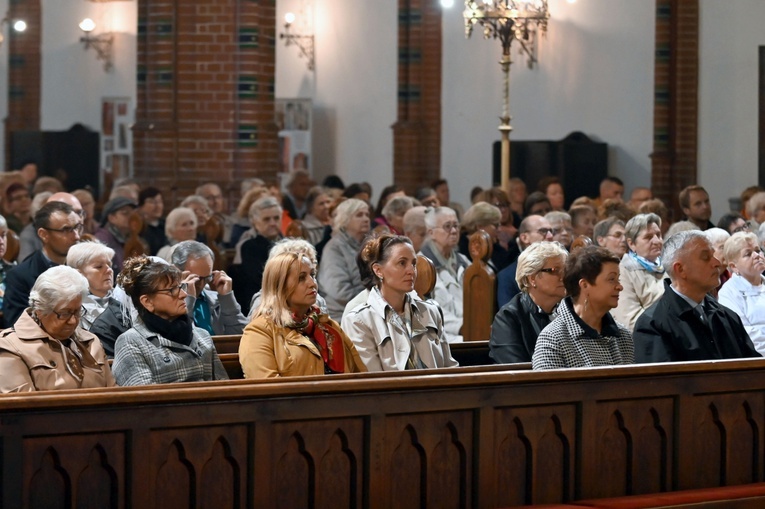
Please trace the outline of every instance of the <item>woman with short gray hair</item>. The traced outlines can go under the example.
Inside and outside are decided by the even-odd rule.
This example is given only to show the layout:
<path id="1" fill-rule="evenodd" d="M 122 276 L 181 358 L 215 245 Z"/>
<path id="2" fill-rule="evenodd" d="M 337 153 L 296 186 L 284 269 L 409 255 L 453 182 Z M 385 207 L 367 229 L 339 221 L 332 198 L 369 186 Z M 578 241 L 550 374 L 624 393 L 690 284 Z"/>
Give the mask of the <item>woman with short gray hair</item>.
<path id="1" fill-rule="evenodd" d="M 114 285 L 114 273 L 112 267 L 112 262 L 115 250 L 97 241 L 92 242 L 83 242 L 76 244 L 70 248 L 67 254 L 67 265 L 75 269 L 83 275 L 88 280 L 89 292 L 83 296 L 81 323 L 82 329 L 89 330 L 94 321 L 107 307 L 111 298 Z"/>
<path id="2" fill-rule="evenodd" d="M 114 386 L 115 382 L 100 342 L 96 336 L 78 327 L 83 296 L 88 293 L 88 281 L 81 274 L 71 267 L 60 265 L 51 268 L 41 274 L 30 291 L 29 304 L 9 332 L 0 337 L 0 392 L 24 392 Z"/>
<path id="3" fill-rule="evenodd" d="M 158 251 L 157 256 L 171 263 L 172 253 L 175 247 L 179 242 L 196 239 L 198 223 L 197 217 L 192 209 L 185 207 L 178 207 L 170 211 L 165 220 L 165 232 L 169 243 L 163 247 Z"/>
<path id="4" fill-rule="evenodd" d="M 403 235 L 404 228 L 403 223 L 403 217 L 408 210 L 414 207 L 414 200 L 408 196 L 396 196 L 388 201 L 382 210 L 382 216 L 374 221 L 379 224 L 383 224 L 388 227 L 391 232 L 395 235 Z"/>
<path id="5" fill-rule="evenodd" d="M 356 258 L 364 238 L 370 230 L 369 204 L 361 200 L 351 198 L 341 203 L 337 206 L 333 223 L 333 236 L 324 248 L 318 279 L 320 293 L 325 297 L 329 314 L 331 318 L 339 322 L 342 318 L 343 312 L 347 303 L 364 289 L 356 262 Z"/>
<path id="6" fill-rule="evenodd" d="M 471 206 L 464 214 L 458 246 L 459 252 L 469 259 L 470 255 L 469 248 L 469 239 L 472 234 L 480 230 L 488 234 L 493 247 L 490 262 L 491 267 L 496 274 L 516 260 L 520 252 L 516 242 L 511 242 L 506 249 L 499 240 L 498 232 L 501 225 L 502 214 L 499 208 L 484 201 L 480 201 Z"/>
<path id="7" fill-rule="evenodd" d="M 512 363 L 531 362 L 538 335 L 551 321 L 559 304 L 566 294 L 563 282 L 563 272 L 568 255 L 567 251 L 561 247 L 559 243 L 543 241 L 531 245 L 520 254 L 517 265 L 516 281 L 521 291 L 507 304 L 500 309 L 493 322 L 489 344 L 490 350 L 489 355 L 496 363 Z"/>
<path id="8" fill-rule="evenodd" d="M 620 265 L 621 281 L 623 288 L 619 298 L 618 306 L 612 310 L 613 317 L 632 332 L 638 319 L 646 309 L 659 299 L 664 293 L 664 269 L 660 259 L 663 243 L 661 231 L 661 219 L 656 213 L 637 214 L 625 224 L 625 234 L 628 251 L 621 259 Z"/>

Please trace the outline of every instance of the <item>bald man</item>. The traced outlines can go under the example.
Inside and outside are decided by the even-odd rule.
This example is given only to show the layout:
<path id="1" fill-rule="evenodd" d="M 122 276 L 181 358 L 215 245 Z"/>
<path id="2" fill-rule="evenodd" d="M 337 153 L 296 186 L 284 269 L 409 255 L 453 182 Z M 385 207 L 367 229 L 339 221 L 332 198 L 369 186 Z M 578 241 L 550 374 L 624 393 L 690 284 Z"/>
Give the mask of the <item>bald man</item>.
<path id="1" fill-rule="evenodd" d="M 17 261 L 21 262 L 34 252 L 41 249 L 43 245 L 37 234 L 37 230 L 32 223 L 22 230 L 19 236 L 19 242 L 20 246 L 19 253 L 17 257 Z M 53 194 L 47 199 L 45 203 L 55 202 L 62 202 L 71 206 L 77 214 L 81 216 L 84 221 L 83 212 L 83 208 L 80 202 L 74 195 L 64 192 L 58 192 Z M 33 215 L 37 211 L 32 211 Z"/>

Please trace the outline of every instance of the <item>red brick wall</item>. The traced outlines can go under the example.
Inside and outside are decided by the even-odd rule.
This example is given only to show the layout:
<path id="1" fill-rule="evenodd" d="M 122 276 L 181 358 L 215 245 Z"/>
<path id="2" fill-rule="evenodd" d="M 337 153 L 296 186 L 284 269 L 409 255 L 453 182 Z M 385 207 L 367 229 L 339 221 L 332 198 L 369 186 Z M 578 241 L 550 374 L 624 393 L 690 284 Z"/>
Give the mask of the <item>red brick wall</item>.
<path id="1" fill-rule="evenodd" d="M 442 31 L 441 8 L 436 0 L 399 0 L 398 73 L 398 118 L 393 127 L 394 135 L 394 182 L 410 192 L 438 178 L 440 174 L 442 50 Z"/>
<path id="2" fill-rule="evenodd" d="M 5 169 L 11 169 L 10 152 L 10 136 L 13 131 L 35 131 L 40 129 L 41 63 L 40 49 L 41 45 L 41 9 L 40 0 L 18 0 L 9 2 L 9 16 L 10 20 L 21 19 L 27 21 L 27 29 L 22 33 L 17 33 L 9 26 L 3 27 L 5 42 L 8 46 L 8 115 L 5 121 Z"/>
<path id="3" fill-rule="evenodd" d="M 277 135 L 274 123 L 275 23 L 275 0 L 197 0 L 193 2 L 178 0 L 139 0 L 138 61 L 138 89 L 136 123 L 134 133 L 135 176 L 164 190 L 172 202 L 179 201 L 205 180 L 218 182 L 234 203 L 238 196 L 239 181 L 248 177 L 272 178 L 276 174 L 278 162 Z"/>
<path id="4" fill-rule="evenodd" d="M 697 183 L 698 103 L 698 76 L 699 0 L 656 0 L 656 27 L 654 126 L 654 150 L 652 154 L 652 186 L 654 194 L 665 201 L 674 214 L 675 221 L 681 217 L 677 197 L 680 190 L 689 185 Z"/>

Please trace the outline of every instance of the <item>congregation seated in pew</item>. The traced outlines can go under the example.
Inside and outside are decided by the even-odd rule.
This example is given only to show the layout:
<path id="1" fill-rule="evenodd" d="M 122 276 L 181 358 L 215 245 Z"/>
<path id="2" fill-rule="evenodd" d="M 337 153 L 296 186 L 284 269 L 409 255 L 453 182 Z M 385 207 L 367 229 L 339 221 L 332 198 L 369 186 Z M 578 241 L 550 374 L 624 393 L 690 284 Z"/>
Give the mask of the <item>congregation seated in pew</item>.
<path id="1" fill-rule="evenodd" d="M 532 358 L 532 367 L 536 370 L 617 365 L 634 363 L 633 341 L 629 330 L 614 320 L 609 311 L 616 307 L 622 287 L 619 278 L 619 259 L 604 247 L 588 246 L 571 252 L 566 262 L 563 281 L 568 295 L 559 306 L 557 317 L 540 333 Z"/>
<path id="2" fill-rule="evenodd" d="M 188 281 L 195 281 L 198 276 L 189 276 L 182 282 L 180 270 L 174 266 L 154 261 L 146 256 L 128 259 L 117 280 L 129 296 L 138 314 L 130 329 L 118 337 L 115 346 L 114 375 L 119 385 L 141 385 L 196 381 L 222 380 L 229 379 L 219 358 L 210 335 L 205 329 L 195 327 L 187 312 L 186 302 Z"/>
<path id="3" fill-rule="evenodd" d="M 490 356 L 495 363 L 507 363 L 531 362 L 532 357 L 539 334 L 551 322 L 561 301 L 567 295 L 563 280 L 563 274 L 568 252 L 556 242 L 543 241 L 530 246 L 522 252 L 517 261 L 516 281 L 522 292 L 517 295 L 496 314 L 491 331 L 491 337 L 489 342 Z"/>
<path id="4" fill-rule="evenodd" d="M 343 331 L 338 324 L 316 306 L 317 288 L 314 262 L 306 256 L 295 252 L 284 252 L 269 259 L 264 269 L 261 301 L 250 324 L 246 327 L 239 345 L 239 358 L 245 378 L 265 378 L 362 372 L 367 370 L 349 337 Z"/>
<path id="5" fill-rule="evenodd" d="M 343 328 L 353 341 L 360 356 L 369 371 L 395 371 L 431 368 L 453 367 L 458 365 L 452 357 L 446 336 L 442 316 L 437 304 L 411 296 L 417 275 L 416 263 L 417 259 L 410 240 L 402 236 L 383 234 L 366 242 L 361 255 L 376 285 L 370 290 L 366 302 L 348 313 L 343 320 Z M 456 233 L 456 229 L 448 229 L 445 234 Z M 446 215 L 447 220 L 453 215 Z"/>
<path id="6" fill-rule="evenodd" d="M 82 299 L 88 292 L 88 281 L 72 267 L 61 265 L 47 270 L 38 277 L 30 292 L 29 307 L 24 310 L 11 328 L 4 330 L 0 335 L 0 393 L 25 392 L 115 386 L 115 381 L 102 346 L 96 336 L 78 327 Z"/>

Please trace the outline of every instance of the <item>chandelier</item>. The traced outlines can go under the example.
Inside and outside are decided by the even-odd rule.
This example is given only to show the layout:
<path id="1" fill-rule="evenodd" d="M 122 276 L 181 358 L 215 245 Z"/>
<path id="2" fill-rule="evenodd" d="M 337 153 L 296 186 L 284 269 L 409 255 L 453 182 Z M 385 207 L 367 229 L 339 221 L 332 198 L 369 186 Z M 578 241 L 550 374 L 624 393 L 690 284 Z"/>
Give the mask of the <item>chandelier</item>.
<path id="1" fill-rule="evenodd" d="M 511 47 L 514 41 L 518 41 L 520 55 L 526 55 L 528 68 L 532 68 L 536 60 L 537 32 L 546 33 L 548 21 L 550 17 L 547 0 L 520 1 L 516 0 L 466 0 L 464 13 L 466 37 L 470 39 L 475 25 L 481 25 L 485 39 L 493 38 L 500 40 L 502 47 L 502 57 L 500 63 L 504 77 L 504 102 L 499 130 L 501 134 L 501 186 L 507 193 L 509 189 L 510 169 L 510 146 L 509 135 L 512 130 L 509 112 L 509 73 L 511 62 Z"/>

